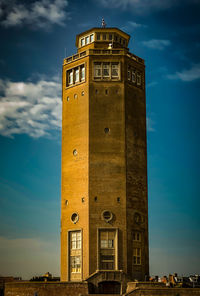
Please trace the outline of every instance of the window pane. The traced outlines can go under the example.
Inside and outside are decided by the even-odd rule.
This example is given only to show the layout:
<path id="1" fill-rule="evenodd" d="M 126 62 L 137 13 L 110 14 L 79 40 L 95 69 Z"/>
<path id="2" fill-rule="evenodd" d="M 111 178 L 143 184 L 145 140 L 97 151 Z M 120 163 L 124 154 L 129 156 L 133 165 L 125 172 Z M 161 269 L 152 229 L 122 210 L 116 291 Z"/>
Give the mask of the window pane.
<path id="1" fill-rule="evenodd" d="M 79 68 L 75 69 L 75 82 L 79 82 L 79 69 L 77 69 Z"/>
<path id="2" fill-rule="evenodd" d="M 108 246 L 108 241 L 106 240 L 101 240 L 101 248 L 107 248 Z"/>
<path id="3" fill-rule="evenodd" d="M 109 40 L 112 40 L 112 34 L 109 34 Z"/>
<path id="4" fill-rule="evenodd" d="M 71 69 L 68 73 L 68 83 L 71 84 L 73 83 L 73 73 Z"/>
<path id="5" fill-rule="evenodd" d="M 81 81 L 85 80 L 85 67 L 83 65 L 81 68 Z"/>
<path id="6" fill-rule="evenodd" d="M 86 39 L 86 44 L 89 44 L 89 36 L 87 36 Z"/>
<path id="7" fill-rule="evenodd" d="M 90 42 L 93 42 L 94 40 L 94 34 L 90 35 Z"/>
<path id="8" fill-rule="evenodd" d="M 85 38 L 82 38 L 81 41 L 81 46 L 84 46 L 85 44 Z"/>
<path id="9" fill-rule="evenodd" d="M 108 240 L 108 248 L 113 248 L 114 246 L 114 240 Z"/>
<path id="10" fill-rule="evenodd" d="M 100 34 L 97 34 L 97 40 L 100 40 Z"/>
<path id="11" fill-rule="evenodd" d="M 136 75 L 134 71 L 132 71 L 132 82 L 136 82 Z"/>
<path id="12" fill-rule="evenodd" d="M 101 63 L 95 63 L 94 66 L 94 76 L 97 77 L 101 77 Z"/>
<path id="13" fill-rule="evenodd" d="M 103 34 L 103 40 L 106 40 L 106 34 Z"/>
<path id="14" fill-rule="evenodd" d="M 137 84 L 140 85 L 141 85 L 141 75 L 139 74 L 137 74 Z"/>
<path id="15" fill-rule="evenodd" d="M 128 80 L 132 79 L 131 78 L 131 73 L 128 69 Z"/>
<path id="16" fill-rule="evenodd" d="M 119 75 L 119 64 L 117 63 L 113 63 L 112 66 L 112 77 L 118 77 Z"/>
<path id="17" fill-rule="evenodd" d="M 103 77 L 109 77 L 110 75 L 110 68 L 109 63 L 104 63 L 103 66 Z"/>

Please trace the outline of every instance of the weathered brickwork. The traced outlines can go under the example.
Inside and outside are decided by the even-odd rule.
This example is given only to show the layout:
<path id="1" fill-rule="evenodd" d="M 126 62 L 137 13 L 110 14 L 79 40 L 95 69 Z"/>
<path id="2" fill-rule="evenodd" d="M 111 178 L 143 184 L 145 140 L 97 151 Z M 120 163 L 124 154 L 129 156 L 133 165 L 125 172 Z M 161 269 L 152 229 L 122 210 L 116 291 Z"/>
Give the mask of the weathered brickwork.
<path id="1" fill-rule="evenodd" d="M 56 283 L 43 283 L 23 282 L 20 282 L 16 283 L 6 283 L 5 285 L 5 289 L 4 296 L 32 296 L 36 295 L 41 296 L 78 296 L 81 294 L 88 294 L 88 284 L 86 283 L 69 283 L 71 282 L 66 283 L 62 282 Z"/>

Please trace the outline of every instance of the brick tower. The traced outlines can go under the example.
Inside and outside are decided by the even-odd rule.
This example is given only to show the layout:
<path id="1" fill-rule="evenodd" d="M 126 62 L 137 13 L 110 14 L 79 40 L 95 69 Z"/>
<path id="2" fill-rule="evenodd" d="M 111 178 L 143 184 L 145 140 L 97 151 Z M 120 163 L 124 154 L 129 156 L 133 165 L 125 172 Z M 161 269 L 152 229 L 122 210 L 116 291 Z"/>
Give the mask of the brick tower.
<path id="1" fill-rule="evenodd" d="M 105 292 L 122 291 L 125 284 L 128 280 L 143 280 L 149 273 L 148 236 L 147 167 L 146 127 L 145 78 L 145 71 L 144 60 L 129 52 L 128 45 L 130 36 L 117 28 L 93 28 L 76 36 L 77 54 L 64 59 L 63 70 L 62 160 L 62 189 L 61 212 L 61 281 L 80 281 L 87 280 L 96 292 Z"/>

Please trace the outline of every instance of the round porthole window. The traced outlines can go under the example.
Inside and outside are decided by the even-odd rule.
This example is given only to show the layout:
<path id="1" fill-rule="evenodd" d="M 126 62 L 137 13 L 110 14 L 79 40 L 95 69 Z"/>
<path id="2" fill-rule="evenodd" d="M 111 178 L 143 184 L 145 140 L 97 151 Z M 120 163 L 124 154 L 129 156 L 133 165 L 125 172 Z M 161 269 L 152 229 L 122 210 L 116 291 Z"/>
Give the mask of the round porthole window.
<path id="1" fill-rule="evenodd" d="M 69 99 L 71 98 L 67 97 L 67 101 L 71 100 Z"/>
<path id="2" fill-rule="evenodd" d="M 72 223 L 76 224 L 78 222 L 79 218 L 78 214 L 77 213 L 73 213 L 71 217 L 71 219 Z"/>
<path id="3" fill-rule="evenodd" d="M 77 156 L 78 153 L 76 149 L 73 150 L 73 155 L 76 156 Z"/>
<path id="4" fill-rule="evenodd" d="M 105 222 L 109 222 L 113 219 L 113 215 L 111 211 L 106 210 L 102 212 L 102 216 L 103 220 L 107 221 Z"/>

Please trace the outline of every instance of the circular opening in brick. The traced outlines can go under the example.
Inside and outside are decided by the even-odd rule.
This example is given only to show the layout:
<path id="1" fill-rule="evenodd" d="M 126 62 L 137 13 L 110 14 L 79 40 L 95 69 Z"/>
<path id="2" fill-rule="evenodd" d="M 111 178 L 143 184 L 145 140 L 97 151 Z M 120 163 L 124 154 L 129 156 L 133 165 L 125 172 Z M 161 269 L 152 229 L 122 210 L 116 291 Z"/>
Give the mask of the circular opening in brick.
<path id="1" fill-rule="evenodd" d="M 71 221 L 75 224 L 78 222 L 79 218 L 78 214 L 77 213 L 73 213 L 71 217 Z"/>
<path id="2" fill-rule="evenodd" d="M 102 218 L 107 222 L 111 221 L 113 217 L 113 215 L 111 211 L 106 210 L 102 212 Z"/>
<path id="3" fill-rule="evenodd" d="M 76 156 L 77 156 L 78 153 L 76 149 L 73 150 L 73 155 Z"/>

